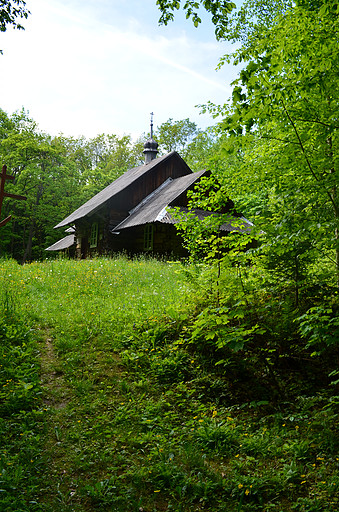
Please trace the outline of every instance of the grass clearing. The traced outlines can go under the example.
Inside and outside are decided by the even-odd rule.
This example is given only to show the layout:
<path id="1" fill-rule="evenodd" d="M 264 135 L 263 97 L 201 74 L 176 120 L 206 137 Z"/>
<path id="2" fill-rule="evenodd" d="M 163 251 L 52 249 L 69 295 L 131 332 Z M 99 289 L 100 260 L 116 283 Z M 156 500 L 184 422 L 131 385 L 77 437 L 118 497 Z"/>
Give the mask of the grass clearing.
<path id="1" fill-rule="evenodd" d="M 79 261 L 49 261 L 21 266 L 12 261 L 2 261 L 1 294 L 1 462 L 0 505 L 5 512 L 45 511 L 84 512 L 98 510 L 121 512 L 190 511 L 331 511 L 338 511 L 339 461 L 337 432 L 338 414 L 334 406 L 329 408 L 328 391 L 319 388 L 312 394 L 269 400 L 266 395 L 262 400 L 237 400 L 236 380 L 228 367 L 214 366 L 209 355 L 195 349 L 185 341 L 185 328 L 190 318 L 189 285 L 176 263 L 119 258 Z"/>

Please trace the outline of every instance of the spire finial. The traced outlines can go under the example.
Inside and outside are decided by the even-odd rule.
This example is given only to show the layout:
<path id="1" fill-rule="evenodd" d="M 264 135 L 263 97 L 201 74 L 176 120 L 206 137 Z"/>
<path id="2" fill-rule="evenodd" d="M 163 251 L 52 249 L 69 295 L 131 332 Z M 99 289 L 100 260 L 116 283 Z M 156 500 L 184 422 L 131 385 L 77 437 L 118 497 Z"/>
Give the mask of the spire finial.
<path id="1" fill-rule="evenodd" d="M 144 147 L 143 153 L 145 154 L 145 164 L 147 164 L 151 162 L 156 156 L 158 152 L 157 147 L 158 149 L 158 144 L 153 138 L 153 112 L 150 113 L 151 119 L 151 123 L 150 125 L 151 129 L 150 138 L 145 142 Z"/>
<path id="2" fill-rule="evenodd" d="M 153 138 L 153 117 L 154 113 L 152 112 L 150 113 L 151 117 L 151 121 L 150 125 L 151 129 L 151 138 Z"/>

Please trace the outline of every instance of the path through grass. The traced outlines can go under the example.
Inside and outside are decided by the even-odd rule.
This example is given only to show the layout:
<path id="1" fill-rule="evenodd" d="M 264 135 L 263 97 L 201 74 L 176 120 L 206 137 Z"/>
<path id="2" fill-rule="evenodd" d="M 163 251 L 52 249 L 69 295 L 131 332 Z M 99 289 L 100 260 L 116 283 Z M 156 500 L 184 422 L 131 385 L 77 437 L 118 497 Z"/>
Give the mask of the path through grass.
<path id="1" fill-rule="evenodd" d="M 0 432 L 1 438 L 1 460 L 0 509 L 6 512 L 88 512 L 98 510 L 110 512 L 201 511 L 221 512 L 250 511 L 309 512 L 338 510 L 339 460 L 336 432 L 338 417 L 322 395 L 300 397 L 293 403 L 234 403 L 226 375 L 222 376 L 204 355 L 193 351 L 180 333 L 190 308 L 186 297 L 187 284 L 176 270 L 178 264 L 121 258 L 116 260 L 70 261 L 49 261 L 20 266 L 13 262 L 2 262 L 1 305 L 1 374 L 2 383 Z"/>

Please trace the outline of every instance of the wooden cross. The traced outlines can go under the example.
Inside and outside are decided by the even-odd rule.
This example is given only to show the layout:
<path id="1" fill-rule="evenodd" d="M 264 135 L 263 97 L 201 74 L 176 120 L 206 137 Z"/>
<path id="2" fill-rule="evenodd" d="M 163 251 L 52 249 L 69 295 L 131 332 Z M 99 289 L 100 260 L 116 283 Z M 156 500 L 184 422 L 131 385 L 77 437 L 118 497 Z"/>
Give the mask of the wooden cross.
<path id="1" fill-rule="evenodd" d="M 4 197 L 8 197 L 14 199 L 21 200 L 25 200 L 28 199 L 24 196 L 7 193 L 4 191 L 5 183 L 6 180 L 10 180 L 12 181 L 14 180 L 14 176 L 10 175 L 7 174 L 7 167 L 5 164 L 2 168 L 2 171 L 0 175 L 0 218 L 1 216 L 1 212 L 3 200 Z M 11 218 L 11 214 L 9 216 L 1 221 L 0 222 L 0 227 L 4 226 Z"/>

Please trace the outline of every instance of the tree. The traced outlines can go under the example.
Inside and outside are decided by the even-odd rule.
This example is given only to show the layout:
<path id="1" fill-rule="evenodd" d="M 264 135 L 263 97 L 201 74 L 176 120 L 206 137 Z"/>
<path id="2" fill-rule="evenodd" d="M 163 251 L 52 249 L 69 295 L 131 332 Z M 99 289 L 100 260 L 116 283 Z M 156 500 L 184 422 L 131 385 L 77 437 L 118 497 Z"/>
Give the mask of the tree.
<path id="1" fill-rule="evenodd" d="M 25 29 L 17 19 L 27 19 L 30 12 L 26 7 L 26 2 L 22 0 L 1 0 L 0 5 L 0 31 L 5 32 L 9 26 L 18 29 Z M 2 53 L 1 49 L 0 53 Z"/>
<path id="2" fill-rule="evenodd" d="M 143 145 L 141 141 L 137 141 L 133 143 L 130 135 L 123 135 L 122 137 L 112 134 L 101 134 L 89 140 L 83 139 L 81 144 L 82 148 L 77 153 L 78 157 L 82 153 L 82 163 L 87 162 L 83 171 L 83 177 L 85 181 L 84 195 L 84 201 L 101 190 L 129 169 L 142 163 L 142 153 Z"/>
<path id="3" fill-rule="evenodd" d="M 186 18 L 191 20 L 195 27 L 198 27 L 202 20 L 199 13 L 201 8 L 209 14 L 212 22 L 215 26 L 215 35 L 217 40 L 227 40 L 245 45 L 249 37 L 259 33 L 273 25 L 277 16 L 286 12 L 294 3 L 289 0 L 247 0 L 244 2 L 240 1 L 236 3 L 223 0 L 186 0 L 184 3 L 179 0 L 157 0 L 156 3 L 161 13 L 159 23 L 165 25 L 174 20 L 174 11 L 181 9 L 185 12 Z"/>
<path id="4" fill-rule="evenodd" d="M 338 125 L 337 114 L 339 101 L 337 83 L 339 62 L 337 42 L 338 38 L 338 4 L 334 1 L 300 0 L 293 4 L 287 1 L 271 1 L 265 6 L 261 0 L 249 0 L 234 15 L 224 15 L 219 7 L 217 22 L 223 25 L 223 31 L 219 31 L 219 37 L 239 42 L 241 46 L 232 54 L 222 58 L 221 65 L 226 61 L 245 65 L 234 85 L 230 104 L 222 106 L 208 104 L 206 108 L 214 115 L 223 117 L 219 127 L 229 136 L 224 145 L 224 152 L 236 149 L 242 153 L 243 164 L 228 177 L 227 184 L 246 193 L 265 190 L 265 203 L 262 210 L 263 229 L 271 236 L 270 252 L 279 254 L 281 263 L 285 261 L 286 267 L 290 267 L 290 248 L 294 244 L 297 251 L 294 258 L 297 263 L 301 259 L 315 261 L 315 253 L 325 260 L 339 277 L 338 216 Z M 195 2 L 202 5 L 211 13 L 211 5 L 220 6 L 219 2 L 203 2 Z M 166 9 L 177 7 L 178 2 L 162 2 L 162 7 Z M 303 239 L 305 243 L 294 243 Z M 309 256 L 305 259 L 305 250 Z"/>
<path id="5" fill-rule="evenodd" d="M 246 46 L 234 54 L 235 62 L 243 61 L 247 63 L 234 85 L 231 107 L 221 125 L 231 135 L 250 137 L 255 134 L 261 139 L 265 154 L 264 159 L 267 163 L 274 152 L 279 154 L 279 167 L 271 167 L 268 171 L 271 186 L 275 186 L 275 195 L 284 199 L 277 225 L 290 224 L 289 237 L 297 233 L 300 241 L 301 234 L 309 239 L 309 251 L 316 251 L 329 261 L 333 261 L 331 251 L 335 254 L 337 279 L 339 276 L 339 248 L 338 231 L 339 211 L 337 191 L 338 177 L 338 126 L 337 114 L 339 103 L 337 80 L 339 69 L 339 53 L 337 48 L 338 30 L 337 4 L 328 1 L 320 7 L 304 2 L 291 8 L 267 31 L 261 34 L 260 38 L 254 37 L 249 39 Z M 296 217 L 296 208 L 299 213 L 299 223 L 291 222 Z M 306 251 L 305 246 L 300 255 Z"/>
<path id="6" fill-rule="evenodd" d="M 221 39 L 225 33 L 225 21 L 236 6 L 233 2 L 222 0 L 201 0 L 197 1 L 193 0 L 185 0 L 183 7 L 187 19 L 191 19 L 196 28 L 201 23 L 201 19 L 199 15 L 199 10 L 200 4 L 211 16 L 212 21 L 215 26 L 215 32 L 217 39 Z M 182 3 L 180 0 L 157 0 L 156 3 L 162 13 L 159 22 L 167 25 L 168 22 L 174 20 L 174 10 L 179 10 Z"/>
<path id="7" fill-rule="evenodd" d="M 206 168 L 211 169 L 215 167 L 214 156 L 219 145 L 219 137 L 215 127 L 210 127 L 203 131 L 199 130 L 187 147 L 185 153 L 184 159 L 193 171 L 197 171 Z"/>
<path id="8" fill-rule="evenodd" d="M 21 29 L 25 29 L 21 24 L 17 22 L 17 18 L 26 19 L 30 13 L 25 6 L 26 6 L 26 2 L 22 0 L 11 0 L 13 1 L 6 0 L 2 0 L 0 8 L 0 31 L 4 32 L 7 30 L 7 26 L 11 24 L 14 28 Z"/>
<path id="9" fill-rule="evenodd" d="M 88 140 L 83 137 L 75 139 L 62 136 L 54 137 L 39 131 L 37 125 L 24 110 L 10 116 L 0 109 L 0 159 L 15 177 L 14 185 L 8 184 L 8 192 L 14 186 L 13 192 L 27 196 L 27 202 L 23 205 L 6 198 L 4 204 L 4 215 L 12 214 L 13 220 L 1 230 L 0 253 L 9 255 L 21 261 L 43 258 L 45 248 L 55 242 L 59 235 L 52 229 L 58 221 L 64 218 L 85 201 L 101 190 L 128 169 L 141 163 L 142 153 L 142 141 L 132 143 L 131 137 L 102 134 Z"/>
<path id="10" fill-rule="evenodd" d="M 1 234 L 1 253 L 9 255 L 23 262 L 35 258 L 41 258 L 48 243 L 50 234 L 57 219 L 64 216 L 73 206 L 79 190 L 79 175 L 77 170 L 67 158 L 66 147 L 60 141 L 38 131 L 37 125 L 25 112 L 17 113 L 10 117 L 1 110 L 0 141 L 0 159 L 6 163 L 15 178 L 14 184 L 8 186 L 8 191 L 13 185 L 15 191 L 28 197 L 24 205 L 8 199 L 4 203 L 6 215 L 12 214 L 12 222 L 6 225 Z"/>
<path id="11" fill-rule="evenodd" d="M 161 151 L 165 153 L 172 151 L 176 151 L 180 153 L 183 158 L 185 158 L 185 154 L 188 146 L 199 133 L 200 131 L 195 123 L 191 121 L 187 118 L 179 121 L 175 121 L 171 118 L 158 127 L 155 133 L 155 137 L 159 145 Z"/>

